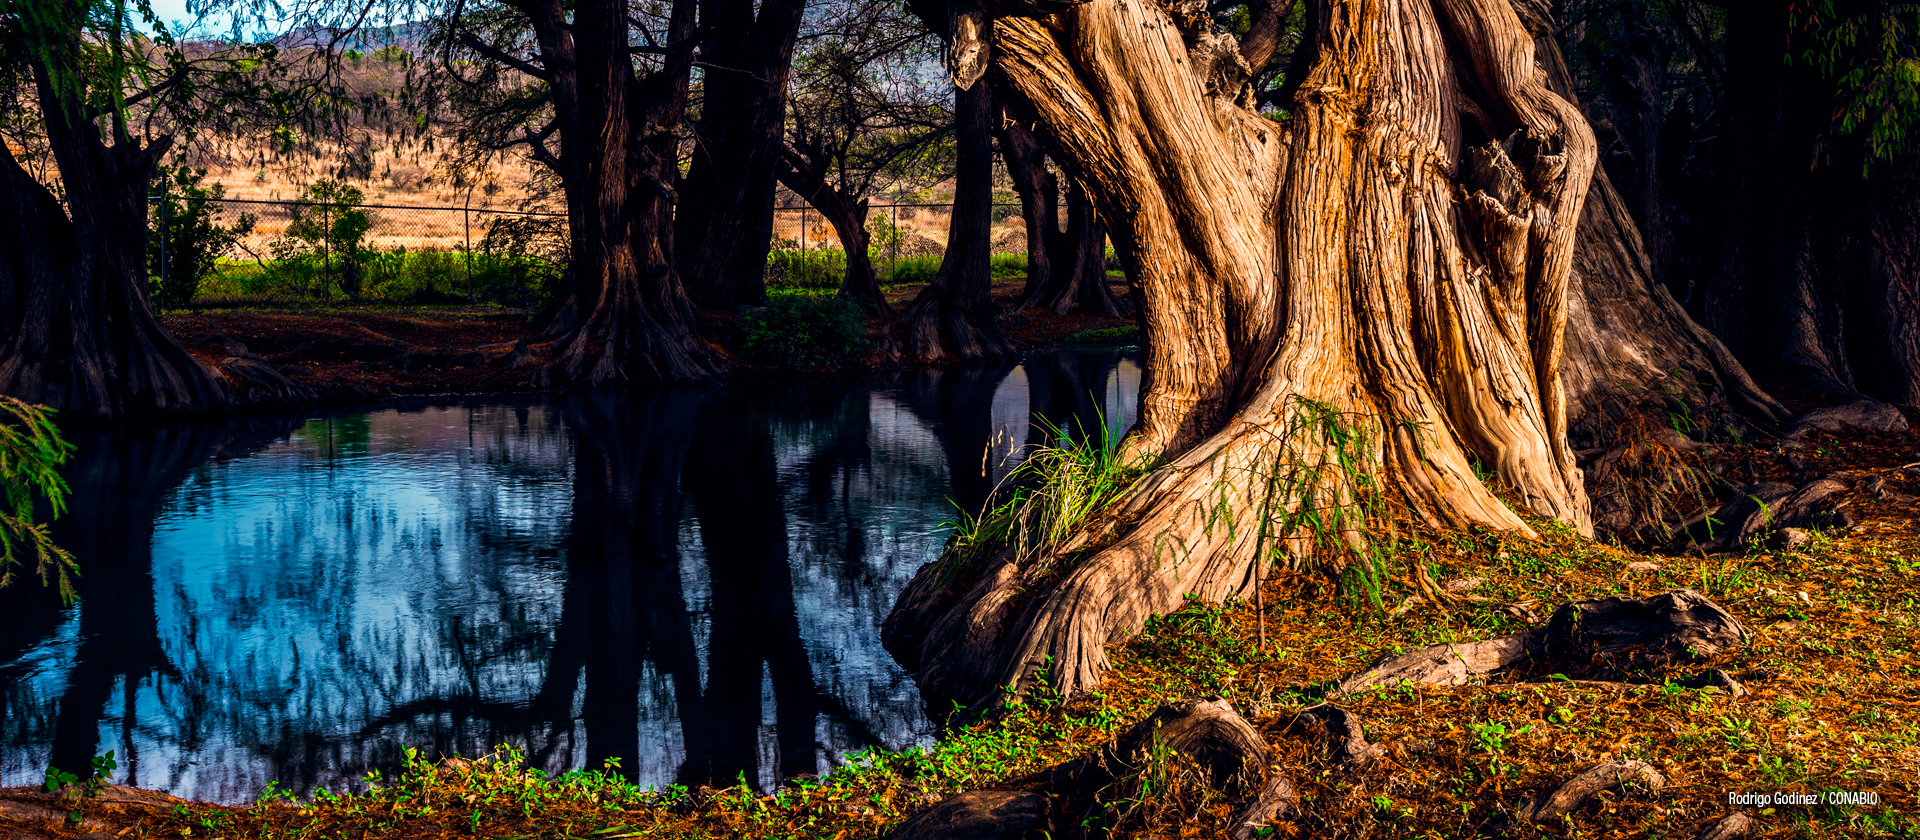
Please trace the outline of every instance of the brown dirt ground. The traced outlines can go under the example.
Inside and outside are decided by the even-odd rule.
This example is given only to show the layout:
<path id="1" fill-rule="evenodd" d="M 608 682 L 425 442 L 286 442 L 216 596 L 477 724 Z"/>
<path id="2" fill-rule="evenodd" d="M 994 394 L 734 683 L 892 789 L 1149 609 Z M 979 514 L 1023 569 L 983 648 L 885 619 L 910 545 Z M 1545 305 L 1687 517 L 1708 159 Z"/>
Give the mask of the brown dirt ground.
<path id="1" fill-rule="evenodd" d="M 68 826 L 52 798 L 31 787 L 0 790 L 0 837 L 34 840 L 122 837 L 332 837 L 415 840 L 485 837 L 740 837 L 871 838 L 955 789 L 1031 789 L 1042 768 L 1087 753 L 1166 698 L 1224 695 L 1263 732 L 1302 792 L 1302 820 L 1276 837 L 1383 838 L 1686 838 L 1731 811 L 1751 815 L 1764 838 L 1913 837 L 1920 773 L 1920 438 L 1920 425 L 1905 434 L 1815 435 L 1798 450 L 1773 441 L 1746 444 L 1730 454 L 1765 478 L 1819 473 L 1883 478 L 1884 493 L 1859 480 L 1848 508 L 1856 524 L 1824 531 L 1798 549 L 1754 545 L 1736 552 L 1648 555 L 1549 531 L 1537 542 L 1497 534 L 1420 531 L 1400 535 L 1443 581 L 1472 576 L 1488 603 L 1420 604 L 1391 615 L 1334 609 L 1312 580 L 1279 577 L 1264 588 L 1264 614 L 1247 603 L 1190 606 L 1110 651 L 1115 667 L 1101 695 L 1045 704 L 948 734 L 950 742 L 975 741 L 995 770 L 931 776 L 874 772 L 869 779 L 774 798 L 703 790 L 685 805 L 615 804 L 590 791 L 544 799 L 532 813 L 492 801 L 503 782 L 482 783 L 471 762 L 443 762 L 424 788 L 402 782 L 382 797 L 303 805 L 213 806 L 115 787 L 85 809 L 85 821 Z M 1725 607 L 1756 634 L 1747 645 L 1713 658 L 1752 692 L 1554 681 L 1389 688 L 1339 702 L 1364 720 L 1366 739 L 1385 747 L 1385 756 L 1354 775 L 1318 774 L 1314 749 L 1287 730 L 1293 712 L 1316 701 L 1301 688 L 1355 673 L 1375 657 L 1420 645 L 1467 642 L 1526 629 L 1497 604 L 1534 604 L 1541 616 L 1570 599 L 1655 593 L 1681 587 L 1698 589 Z M 1664 790 L 1605 794 L 1560 825 L 1531 826 L 1512 817 L 1515 807 L 1596 762 L 1646 760 L 1668 779 Z M 1144 803 L 1116 837 L 1218 838 L 1234 805 L 1177 777 L 1164 795 Z M 1880 805 L 1760 808 L 1728 805 L 1726 794 L 1824 791 L 1874 791 Z M 1633 561 L 1652 561 L 1652 571 L 1626 569 Z M 1384 592 L 1390 605 L 1407 592 Z"/>
<path id="2" fill-rule="evenodd" d="M 369 305 L 301 308 L 229 308 L 179 311 L 163 315 L 164 323 L 197 355 L 210 361 L 227 356 L 220 337 L 229 336 L 277 364 L 297 382 L 350 402 L 394 396 L 457 393 L 501 393 L 532 390 L 528 368 L 506 370 L 495 361 L 533 331 L 526 312 L 486 306 L 435 306 L 401 307 Z M 1004 314 L 1002 322 L 1009 339 L 1022 350 L 1054 346 L 1084 330 L 1131 325 L 1133 320 L 1071 314 L 1060 317 L 1046 310 Z M 994 283 L 994 301 L 1007 311 L 1014 305 L 1024 279 L 1016 277 Z M 732 316 L 710 314 L 704 323 L 710 335 L 726 335 Z M 888 292 L 896 305 L 912 298 L 923 286 L 906 284 Z M 382 361 L 403 350 L 424 355 L 415 363 L 396 366 Z M 855 367 L 874 368 L 882 365 L 877 359 Z"/>
<path id="3" fill-rule="evenodd" d="M 1643 554 L 1543 527 L 1543 539 L 1411 528 L 1395 536 L 1399 555 L 1428 562 L 1437 581 L 1479 579 L 1469 590 L 1484 602 L 1416 603 L 1395 613 L 1335 608 L 1319 577 L 1277 577 L 1264 588 L 1261 604 L 1192 605 L 1110 651 L 1115 667 L 1100 695 L 1033 704 L 1004 718 L 955 730 L 943 744 L 976 744 L 940 754 L 961 768 L 922 775 L 877 769 L 847 782 L 773 796 L 704 791 L 681 807 L 606 800 L 591 791 L 545 799 L 530 813 L 489 792 L 522 785 L 517 776 L 481 785 L 473 762 L 448 761 L 428 773 L 441 781 L 338 803 L 221 807 L 113 787 L 85 809 L 86 820 L 68 826 L 52 799 L 32 788 L 0 789 L 0 836 L 22 840 L 123 837 L 343 837 L 382 840 L 450 840 L 457 837 L 874 837 L 953 790 L 1032 787 L 1041 768 L 1084 754 L 1165 698 L 1223 695 L 1264 732 L 1302 793 L 1303 820 L 1275 836 L 1347 838 L 1457 837 L 1588 838 L 1689 837 L 1727 812 L 1747 813 L 1765 838 L 1912 837 L 1920 830 L 1920 519 L 1920 411 L 1908 410 L 1913 432 L 1817 434 L 1795 445 L 1773 439 L 1721 446 L 1711 460 L 1744 479 L 1835 477 L 1854 487 L 1846 506 L 1854 524 L 1817 531 L 1805 546 L 1753 545 L 1734 551 Z M 1318 701 L 1305 688 L 1354 673 L 1379 656 L 1429 644 L 1460 643 L 1506 635 L 1528 626 L 1500 606 L 1529 605 L 1542 616 L 1569 599 L 1648 594 L 1685 587 L 1699 590 L 1726 608 L 1755 634 L 1749 643 L 1707 662 L 1732 674 L 1751 694 L 1653 684 L 1497 681 L 1452 687 L 1408 686 L 1342 700 L 1386 755 L 1355 775 L 1316 773 L 1314 750 L 1286 729 L 1294 711 Z M 1515 819 L 1515 807 L 1597 762 L 1645 760 L 1667 777 L 1663 790 L 1604 794 L 1561 824 L 1533 826 Z M 1144 803 L 1118 837 L 1219 837 L 1233 804 L 1176 780 L 1168 794 Z M 1879 805 L 1759 808 L 1728 804 L 1727 794 L 1825 791 L 1873 791 Z M 1382 595 L 1390 606 L 1411 592 L 1392 585 Z"/>

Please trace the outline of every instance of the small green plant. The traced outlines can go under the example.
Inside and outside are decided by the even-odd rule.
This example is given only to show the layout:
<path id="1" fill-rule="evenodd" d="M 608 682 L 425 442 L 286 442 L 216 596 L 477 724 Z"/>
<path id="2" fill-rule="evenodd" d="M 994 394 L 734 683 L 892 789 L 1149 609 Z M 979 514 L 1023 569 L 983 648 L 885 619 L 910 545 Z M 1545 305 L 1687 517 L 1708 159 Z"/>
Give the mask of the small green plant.
<path id="1" fill-rule="evenodd" d="M 747 358 L 760 363 L 795 369 L 820 369 L 854 359 L 864 350 L 866 321 L 859 307 L 852 302 L 833 298 L 813 300 L 794 298 L 777 298 L 766 306 L 748 311 L 736 324 L 740 349 Z"/>
<path id="2" fill-rule="evenodd" d="M 917 256 L 913 257 L 902 257 L 892 262 L 887 279 L 889 284 L 909 284 L 930 282 L 938 272 L 942 258 L 938 256 Z"/>
<path id="3" fill-rule="evenodd" d="M 876 257 L 892 253 L 903 237 L 903 232 L 890 216 L 883 213 L 871 217 L 867 224 L 869 235 L 869 254 Z"/>
<path id="4" fill-rule="evenodd" d="M 768 255 L 766 282 L 770 288 L 812 289 L 833 289 L 841 285 L 847 269 L 847 257 L 845 251 L 838 249 L 815 250 L 771 250 Z"/>
<path id="5" fill-rule="evenodd" d="M 1017 564 L 1025 565 L 1052 552 L 1135 482 L 1147 470 L 1145 461 L 1124 459 L 1103 417 L 1097 430 L 1082 430 L 1075 436 L 1043 419 L 1037 420 L 1054 444 L 1030 448 L 1024 461 L 1006 478 L 1011 489 L 999 495 L 999 502 L 975 517 L 962 510 L 949 544 L 949 578 L 967 564 L 1004 548 L 1014 549 Z"/>
<path id="6" fill-rule="evenodd" d="M 1510 741 L 1531 730 L 1531 727 L 1509 728 L 1506 724 L 1496 721 L 1468 725 L 1474 736 L 1474 748 L 1489 755 L 1489 768 L 1492 776 L 1505 776 L 1511 768 L 1507 760 L 1507 753 L 1511 745 Z"/>
<path id="7" fill-rule="evenodd" d="M 995 254 L 990 257 L 990 272 L 992 277 L 996 279 L 1024 276 L 1028 269 L 1027 255 L 1023 253 L 1016 254 Z"/>
<path id="8" fill-rule="evenodd" d="M 0 395 L 0 589 L 12 582 L 13 566 L 30 558 L 43 584 L 54 583 L 64 601 L 71 602 L 75 596 L 71 578 L 78 571 L 71 554 L 53 543 L 46 524 L 34 520 L 36 500 L 44 499 L 51 517 L 57 518 L 64 512 L 68 487 L 57 470 L 70 457 L 74 447 L 64 440 L 52 422 L 53 410 Z"/>
<path id="9" fill-rule="evenodd" d="M 70 809 L 67 816 L 67 822 L 78 824 L 83 817 L 82 806 L 85 800 L 95 797 L 106 787 L 118 765 L 113 750 L 101 756 L 95 756 L 90 761 L 90 773 L 84 780 L 71 773 L 53 766 L 47 768 L 44 775 L 43 789 L 48 793 L 57 795 L 61 803 Z"/>

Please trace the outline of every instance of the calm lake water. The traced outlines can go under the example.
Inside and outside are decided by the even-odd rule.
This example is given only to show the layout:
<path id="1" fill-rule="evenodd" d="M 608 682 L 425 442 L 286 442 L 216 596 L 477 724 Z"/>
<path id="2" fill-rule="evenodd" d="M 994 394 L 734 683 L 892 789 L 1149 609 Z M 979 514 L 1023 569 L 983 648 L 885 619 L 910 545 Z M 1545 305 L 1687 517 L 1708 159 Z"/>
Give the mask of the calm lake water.
<path id="1" fill-rule="evenodd" d="M 272 781 L 301 794 L 354 788 L 369 770 L 394 771 L 403 748 L 474 755 L 511 743 L 548 771 L 597 766 L 611 757 L 641 785 L 746 781 L 764 788 L 789 775 L 825 772 L 853 750 L 930 742 L 933 732 L 911 680 L 880 646 L 877 625 L 915 569 L 938 553 L 956 502 L 976 508 L 1028 443 L 1043 440 L 1029 409 L 1071 429 L 1132 424 L 1140 373 L 1132 354 L 1112 351 L 1037 353 L 1018 366 L 915 372 L 852 381 L 747 382 L 707 391 L 525 402 L 414 402 L 362 412 L 116 432 L 76 438 L 72 510 L 56 528 L 83 568 L 82 599 L 67 609 L 29 578 L 0 594 L 0 785 L 37 784 L 51 760 L 71 767 L 112 749 L 122 763 L 117 781 L 230 804 L 249 801 Z"/>

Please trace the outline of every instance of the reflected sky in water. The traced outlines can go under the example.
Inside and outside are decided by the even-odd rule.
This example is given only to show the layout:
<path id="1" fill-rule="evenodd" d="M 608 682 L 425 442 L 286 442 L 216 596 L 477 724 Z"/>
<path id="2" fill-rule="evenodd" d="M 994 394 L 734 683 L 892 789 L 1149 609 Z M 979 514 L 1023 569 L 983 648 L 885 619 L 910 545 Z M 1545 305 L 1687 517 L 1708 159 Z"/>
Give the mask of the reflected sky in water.
<path id="1" fill-rule="evenodd" d="M 641 785 L 746 781 L 764 788 L 791 774 L 824 772 L 854 749 L 926 743 L 933 734 L 911 680 L 879 645 L 878 623 L 914 571 L 938 552 L 956 501 L 976 508 L 1028 446 L 1048 437 L 1028 422 L 1035 410 L 1069 430 L 1131 425 L 1140 369 L 1122 352 L 1036 353 L 1019 366 L 907 372 L 869 380 L 741 383 L 715 390 L 620 397 L 571 396 L 538 403 L 407 404 L 366 413 L 122 431 L 77 439 L 72 510 L 55 533 L 83 564 L 82 600 L 68 609 L 29 581 L 0 595 L 0 785 L 36 784 L 50 762 L 71 767 L 111 748 L 122 761 L 121 781 L 206 800 L 246 802 L 275 780 L 297 792 L 353 788 L 368 770 L 393 770 L 403 747 L 472 754 L 511 743 L 551 772 L 614 761 Z"/>

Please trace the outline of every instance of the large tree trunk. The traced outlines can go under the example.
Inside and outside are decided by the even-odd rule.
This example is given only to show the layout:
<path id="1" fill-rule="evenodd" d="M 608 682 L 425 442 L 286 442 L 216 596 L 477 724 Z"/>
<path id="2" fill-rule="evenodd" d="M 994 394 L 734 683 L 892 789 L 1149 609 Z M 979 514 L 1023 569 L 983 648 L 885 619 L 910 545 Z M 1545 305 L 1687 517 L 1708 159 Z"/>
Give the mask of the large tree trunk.
<path id="1" fill-rule="evenodd" d="M 1863 392 L 1905 405 L 1920 405 L 1920 143 L 1899 158 L 1882 164 L 1865 190 L 1865 224 L 1854 229 L 1852 260 L 1841 268 L 1843 276 L 1854 278 L 1853 292 L 1843 298 L 1853 307 L 1848 320 L 1851 329 L 1845 334 L 1857 384 Z"/>
<path id="2" fill-rule="evenodd" d="M 1920 280 L 1910 244 L 1920 237 L 1920 215 L 1912 188 L 1914 151 L 1894 160 L 1876 161 L 1870 179 L 1859 176 L 1866 157 L 1862 139 L 1837 133 L 1832 123 L 1832 84 L 1807 62 L 1786 60 L 1807 48 L 1808 33 L 1793 27 L 1791 5 L 1781 0 L 1730 5 L 1727 10 L 1727 88 L 1717 158 L 1718 176 L 1713 233 L 1719 245 L 1700 300 L 1703 321 L 1749 365 L 1833 397 L 1853 399 L 1864 395 L 1902 403 L 1920 399 L 1920 319 L 1912 305 Z"/>
<path id="3" fill-rule="evenodd" d="M 1641 2 L 1608 5 L 1585 20 L 1588 36 L 1582 45 L 1599 96 L 1585 104 L 1589 113 L 1595 115 L 1598 140 L 1604 153 L 1601 162 L 1640 228 L 1649 264 L 1655 278 L 1665 283 L 1668 264 L 1673 255 L 1673 227 L 1665 188 L 1668 118 L 1668 65 L 1673 46 L 1661 29 L 1649 19 L 1649 8 Z"/>
<path id="4" fill-rule="evenodd" d="M 704 71 L 701 113 L 693 134 L 691 167 L 683 184 L 676 222 L 679 272 L 695 301 L 705 308 L 723 308 L 765 302 L 764 271 L 773 228 L 774 187 L 781 158 L 789 69 L 805 3 L 801 0 L 773 0 L 756 5 L 752 0 L 705 0 L 700 22 L 714 31 L 701 53 Z"/>
<path id="5" fill-rule="evenodd" d="M 856 303 L 873 315 L 884 318 L 892 311 L 879 284 L 869 251 L 870 235 L 866 227 L 870 204 L 867 198 L 859 198 L 843 193 L 827 182 L 818 163 L 819 157 L 810 158 L 789 147 L 779 178 L 790 189 L 804 198 L 830 222 L 846 254 L 847 265 L 838 296 Z"/>
<path id="6" fill-rule="evenodd" d="M 1317 0 L 1312 64 L 1287 123 L 1268 122 L 1250 111 L 1245 64 L 1231 38 L 1183 28 L 1155 4 L 1094 0 L 1046 18 L 1004 17 L 991 22 L 994 83 L 1040 124 L 1108 223 L 1142 301 L 1148 377 L 1128 453 L 1162 460 L 1067 547 L 1093 550 L 996 553 L 942 562 L 971 562 L 952 577 L 937 569 L 912 583 L 887 625 L 889 640 L 915 668 L 928 696 L 981 700 L 1045 667 L 1064 692 L 1091 687 L 1105 666 L 1105 648 L 1192 593 L 1215 601 L 1245 592 L 1282 547 L 1301 558 L 1315 545 L 1358 545 L 1363 502 L 1387 501 L 1434 525 L 1478 525 L 1532 536 L 1535 531 L 1475 476 L 1477 459 L 1533 514 L 1590 532 L 1588 501 L 1569 445 L 1561 371 L 1576 230 L 1597 152 L 1580 110 L 1548 89 L 1530 34 L 1506 0 L 1398 0 L 1382 3 Z M 1355 582 L 1368 576 L 1364 560 L 1334 561 Z"/>
<path id="7" fill-rule="evenodd" d="M 1067 191 L 1067 231 L 1053 235 L 1053 268 L 1050 285 L 1036 290 L 1022 307 L 1046 308 L 1060 316 L 1076 311 L 1110 317 L 1120 317 L 1126 315 L 1126 306 L 1112 291 L 1107 279 L 1106 256 L 1107 229 L 1084 190 L 1071 182 Z"/>
<path id="8" fill-rule="evenodd" d="M 541 336 L 558 347 L 558 358 L 535 373 L 537 383 L 575 382 L 607 387 L 635 382 L 689 382 L 713 379 L 721 365 L 693 329 L 696 313 L 675 270 L 672 250 L 674 185 L 677 178 L 677 133 L 686 99 L 695 18 L 692 0 L 676 0 L 669 20 L 667 66 L 637 80 L 627 41 L 626 5 L 616 0 L 579 2 L 570 26 L 555 5 L 529 15 L 544 66 L 550 77 L 563 151 L 552 163 L 560 174 L 568 202 L 573 288 Z"/>
<path id="9" fill-rule="evenodd" d="M 913 361 L 927 363 L 1004 359 L 1017 354 L 995 324 L 991 290 L 992 129 L 998 111 L 992 91 L 983 84 L 957 93 L 955 112 L 956 150 L 956 189 L 947 245 L 940 269 L 901 316 L 906 328 L 906 353 Z"/>
<path id="10" fill-rule="evenodd" d="M 1614 188 L 1605 170 L 1596 169 L 1593 186 L 1581 215 L 1570 282 L 1564 382 L 1567 391 L 1570 440 L 1584 472 L 1596 529 L 1625 539 L 1650 533 L 1664 537 L 1684 507 L 1712 500 L 1682 476 L 1649 477 L 1635 474 L 1635 459 L 1666 445 L 1648 432 L 1669 427 L 1670 412 L 1709 422 L 1728 422 L 1736 415 L 1774 425 L 1786 419 L 1787 411 L 1757 385 L 1721 341 L 1691 319 L 1662 283 L 1627 202 Z M 1572 79 L 1553 39 L 1557 29 L 1540 2 L 1518 2 L 1515 9 L 1535 35 L 1536 48 L 1551 90 L 1575 102 Z M 1687 467 L 1667 460 L 1662 467 L 1683 472 Z"/>
<path id="11" fill-rule="evenodd" d="M 1037 292 L 1052 287 L 1053 268 L 1050 254 L 1059 235 L 1058 220 L 1059 189 L 1058 180 L 1047 168 L 1043 149 L 1030 130 L 1015 120 L 1002 118 L 997 134 L 1003 159 L 1011 180 L 1020 199 L 1027 243 L 1027 272 L 1019 309 L 1036 307 Z"/>
<path id="12" fill-rule="evenodd" d="M 51 146 L 67 201 L 66 210 L 16 162 L 10 150 L 0 149 L 0 337 L 0 393 L 53 407 L 74 416 L 103 420 L 131 414 L 203 412 L 227 407 L 230 398 L 214 372 L 194 358 L 157 320 L 148 297 L 145 255 L 148 189 L 155 162 L 171 144 L 166 139 L 144 147 L 117 129 L 111 146 L 86 111 L 77 66 L 55 67 L 35 61 L 33 75 Z M 82 52 L 76 38 L 64 49 L 54 49 L 47 61 L 77 63 Z"/>

